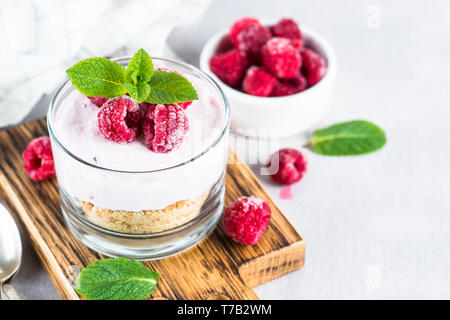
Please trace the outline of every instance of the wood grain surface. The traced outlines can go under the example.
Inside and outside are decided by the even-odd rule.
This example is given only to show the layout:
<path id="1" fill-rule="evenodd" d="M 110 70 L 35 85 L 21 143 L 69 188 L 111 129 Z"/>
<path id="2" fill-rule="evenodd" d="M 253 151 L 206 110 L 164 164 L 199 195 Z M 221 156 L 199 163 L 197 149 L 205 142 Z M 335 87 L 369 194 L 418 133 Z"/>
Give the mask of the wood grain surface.
<path id="1" fill-rule="evenodd" d="M 177 256 L 157 261 L 144 262 L 147 266 L 161 274 L 158 290 L 151 297 L 155 299 L 207 299 L 223 296 L 232 299 L 258 299 L 252 288 L 303 267 L 305 254 L 305 243 L 300 235 L 284 216 L 278 207 L 272 200 L 248 167 L 230 150 L 230 158 L 226 179 L 226 205 L 240 196 L 253 195 L 267 200 L 272 208 L 271 222 L 263 238 L 256 246 L 246 246 L 235 243 L 226 235 L 220 226 L 207 238 L 195 247 Z M 29 179 L 23 168 L 21 155 L 27 144 L 32 138 L 48 134 L 45 119 L 32 122 L 8 129 L 0 132 L 0 194 L 17 219 L 21 221 L 44 267 L 63 299 L 81 299 L 73 288 L 74 280 L 79 270 L 104 256 L 89 249 L 76 239 L 65 226 L 60 207 L 60 201 L 56 179 L 36 183 Z"/>

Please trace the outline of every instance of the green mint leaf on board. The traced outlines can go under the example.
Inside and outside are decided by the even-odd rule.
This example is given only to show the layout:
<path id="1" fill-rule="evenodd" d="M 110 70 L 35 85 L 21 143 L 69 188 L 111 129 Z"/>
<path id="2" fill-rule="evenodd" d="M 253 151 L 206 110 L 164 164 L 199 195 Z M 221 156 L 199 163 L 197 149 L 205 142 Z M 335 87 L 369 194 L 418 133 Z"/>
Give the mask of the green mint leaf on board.
<path id="1" fill-rule="evenodd" d="M 110 98 L 121 96 L 127 93 L 127 90 L 123 84 L 124 80 L 125 68 L 120 64 L 101 57 L 95 58 L 88 58 L 77 63 L 66 71 L 73 85 L 78 91 L 87 96 L 100 96 Z"/>
<path id="2" fill-rule="evenodd" d="M 149 83 L 151 89 L 149 95 L 145 101 L 154 104 L 169 104 L 186 102 L 199 99 L 196 91 L 192 84 L 184 77 L 173 72 L 159 71 L 155 71 Z"/>
<path id="3" fill-rule="evenodd" d="M 147 83 L 151 78 L 154 72 L 153 62 L 149 54 L 145 50 L 141 49 L 136 52 L 130 61 L 127 67 L 125 75 L 125 80 L 132 83 L 136 85 L 138 84 Z"/>
<path id="4" fill-rule="evenodd" d="M 156 290 L 157 282 L 160 276 L 157 272 L 152 271 L 146 267 L 140 262 L 123 258 L 108 259 L 99 260 L 83 269 L 76 281 L 76 291 L 87 299 L 92 300 L 142 300 L 147 298 Z"/>
<path id="5" fill-rule="evenodd" d="M 149 85 L 146 83 L 140 83 L 136 84 L 128 82 L 124 84 L 130 95 L 137 103 L 141 103 L 142 102 L 147 98 L 149 94 L 151 89 Z"/>
<path id="6" fill-rule="evenodd" d="M 316 130 L 313 134 L 313 139 L 308 145 L 314 152 L 324 155 L 336 156 L 359 155 L 369 153 L 377 150 L 383 147 L 386 142 L 386 137 L 384 131 L 373 123 L 362 120 L 355 120 L 353 121 L 339 123 L 323 129 Z"/>

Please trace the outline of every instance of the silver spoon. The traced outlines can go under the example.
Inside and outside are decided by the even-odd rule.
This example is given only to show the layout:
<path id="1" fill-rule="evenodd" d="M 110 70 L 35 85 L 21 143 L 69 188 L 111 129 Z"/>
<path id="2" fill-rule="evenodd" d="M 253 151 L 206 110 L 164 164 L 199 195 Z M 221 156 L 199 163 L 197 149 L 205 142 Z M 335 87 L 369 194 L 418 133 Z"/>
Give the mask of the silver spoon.
<path id="1" fill-rule="evenodd" d="M 0 201 L 0 300 L 3 300 L 3 285 L 15 275 L 21 265 L 22 255 L 22 245 L 19 231 L 15 222 L 5 206 Z M 7 287 L 14 292 L 14 291 L 10 285 Z"/>

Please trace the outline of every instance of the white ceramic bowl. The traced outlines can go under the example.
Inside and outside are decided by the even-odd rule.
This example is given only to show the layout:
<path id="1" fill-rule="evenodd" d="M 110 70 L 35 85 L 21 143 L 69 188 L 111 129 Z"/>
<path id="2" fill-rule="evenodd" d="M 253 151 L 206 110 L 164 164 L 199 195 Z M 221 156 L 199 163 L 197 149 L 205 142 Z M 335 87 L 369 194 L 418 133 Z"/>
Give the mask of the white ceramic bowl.
<path id="1" fill-rule="evenodd" d="M 231 126 L 234 131 L 239 134 L 252 137 L 280 137 L 292 135 L 306 131 L 316 125 L 327 111 L 336 72 L 336 64 L 334 52 L 330 44 L 322 35 L 307 27 L 300 26 L 306 46 L 315 50 L 327 61 L 327 71 L 323 78 L 314 86 L 300 93 L 281 97 L 260 97 L 247 94 L 234 89 L 222 82 L 209 68 L 209 59 L 215 52 L 219 42 L 228 32 L 228 30 L 222 30 L 209 39 L 203 48 L 200 57 L 200 68 L 214 78 L 222 87 L 229 100 L 231 109 Z"/>

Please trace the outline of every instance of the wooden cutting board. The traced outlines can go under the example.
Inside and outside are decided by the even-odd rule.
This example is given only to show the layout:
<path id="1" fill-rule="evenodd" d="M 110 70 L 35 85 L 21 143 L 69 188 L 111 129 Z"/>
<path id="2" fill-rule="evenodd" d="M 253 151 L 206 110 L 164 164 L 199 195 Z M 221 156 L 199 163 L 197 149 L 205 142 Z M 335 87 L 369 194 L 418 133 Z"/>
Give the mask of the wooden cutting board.
<path id="1" fill-rule="evenodd" d="M 288 221 L 248 167 L 238 160 L 234 152 L 230 150 L 229 156 L 235 161 L 229 161 L 226 179 L 226 205 L 241 196 L 255 195 L 268 201 L 272 209 L 271 222 L 263 238 L 256 246 L 246 246 L 235 243 L 226 235 L 220 226 L 207 238 L 195 247 L 177 256 L 157 261 L 145 262 L 146 266 L 162 274 L 157 290 L 151 297 L 155 299 L 208 299 L 222 297 L 234 299 L 258 299 L 252 288 L 303 267 L 305 256 L 305 243 L 302 237 Z M 56 179 L 36 183 L 29 179 L 23 168 L 21 155 L 27 144 L 32 138 L 48 134 L 45 119 L 32 122 L 8 129 L 0 132 L 0 194 L 17 219 L 21 221 L 44 267 L 63 299 L 81 299 L 72 286 L 77 271 L 104 256 L 89 249 L 76 239 L 65 226 L 60 208 L 60 201 Z"/>

